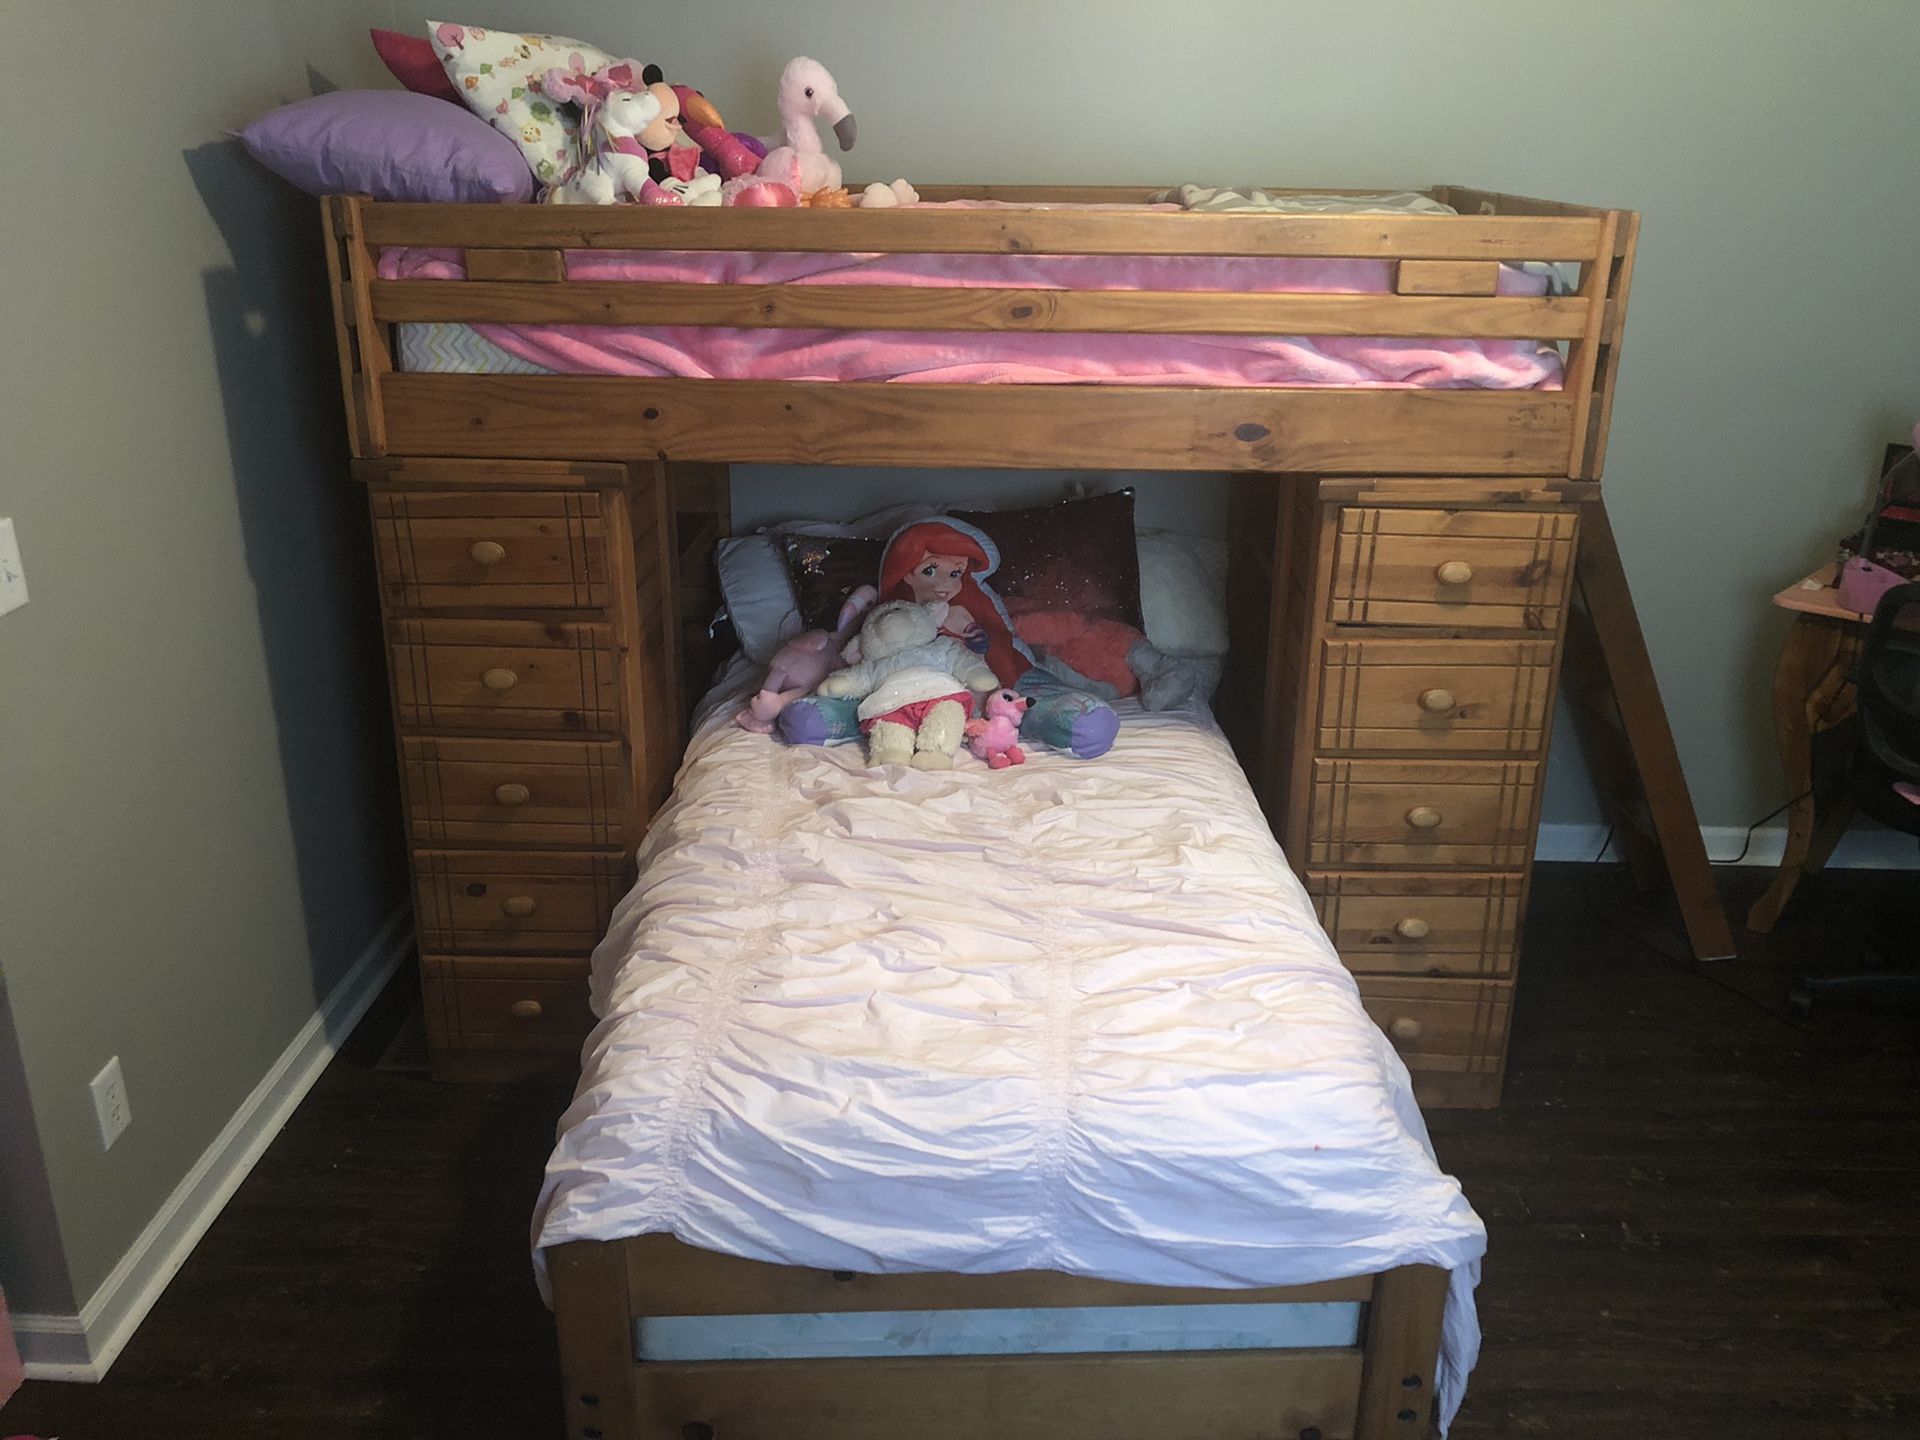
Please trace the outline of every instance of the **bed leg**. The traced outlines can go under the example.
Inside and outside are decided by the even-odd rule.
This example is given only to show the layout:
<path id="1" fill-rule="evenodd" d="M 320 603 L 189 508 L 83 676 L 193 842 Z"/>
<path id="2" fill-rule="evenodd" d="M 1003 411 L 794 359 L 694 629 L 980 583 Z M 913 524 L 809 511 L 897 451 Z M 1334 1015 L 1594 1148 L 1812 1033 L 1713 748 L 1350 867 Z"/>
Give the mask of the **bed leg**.
<path id="1" fill-rule="evenodd" d="M 567 1440 L 640 1440 L 636 1407 L 632 1316 L 629 1301 L 625 1253 L 618 1243 L 574 1242 L 552 1250 L 549 1260 L 559 1346 Z"/>
<path id="2" fill-rule="evenodd" d="M 1435 1432 L 1434 1380 L 1444 1306 L 1449 1280 L 1448 1271 L 1432 1266 L 1406 1266 L 1382 1272 L 1376 1278 L 1368 1313 L 1365 1360 L 1355 1440 L 1425 1440 Z"/>

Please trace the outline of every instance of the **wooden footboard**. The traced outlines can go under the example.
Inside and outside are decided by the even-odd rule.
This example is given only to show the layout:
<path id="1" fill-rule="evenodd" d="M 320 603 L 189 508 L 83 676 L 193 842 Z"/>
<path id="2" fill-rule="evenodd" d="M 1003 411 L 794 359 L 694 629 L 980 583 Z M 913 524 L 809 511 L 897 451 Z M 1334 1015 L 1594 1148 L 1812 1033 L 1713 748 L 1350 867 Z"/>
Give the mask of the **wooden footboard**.
<path id="1" fill-rule="evenodd" d="M 1126 1285 L 1047 1272 L 871 1276 L 768 1264 L 702 1251 L 660 1234 L 613 1242 L 576 1242 L 550 1253 L 569 1440 L 1053 1440 L 1421 1440 L 1433 1430 L 1435 1365 L 1448 1278 L 1444 1270 L 1420 1265 L 1310 1286 L 1234 1291 Z M 1166 1305 L 1291 1304 L 1356 1301 L 1365 1306 L 1359 1344 L 1277 1350 L 662 1362 L 636 1360 L 634 1327 L 641 1317 Z"/>

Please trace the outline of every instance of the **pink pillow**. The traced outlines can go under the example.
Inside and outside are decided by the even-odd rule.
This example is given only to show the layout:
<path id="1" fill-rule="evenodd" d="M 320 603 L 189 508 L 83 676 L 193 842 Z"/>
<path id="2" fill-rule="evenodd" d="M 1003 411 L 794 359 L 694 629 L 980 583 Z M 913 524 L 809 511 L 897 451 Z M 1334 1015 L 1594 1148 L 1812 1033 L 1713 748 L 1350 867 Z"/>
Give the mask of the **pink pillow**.
<path id="1" fill-rule="evenodd" d="M 461 98 L 434 51 L 432 44 L 425 36 L 413 36 L 387 29 L 373 28 L 369 32 L 374 47 L 388 69 L 408 90 L 464 106 Z"/>

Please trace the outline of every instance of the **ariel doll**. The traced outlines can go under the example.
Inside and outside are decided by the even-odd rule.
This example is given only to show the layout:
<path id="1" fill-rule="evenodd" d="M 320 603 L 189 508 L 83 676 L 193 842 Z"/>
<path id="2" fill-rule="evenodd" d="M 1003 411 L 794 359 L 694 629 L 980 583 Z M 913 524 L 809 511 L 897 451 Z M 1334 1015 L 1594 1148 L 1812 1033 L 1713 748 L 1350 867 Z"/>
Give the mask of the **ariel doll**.
<path id="1" fill-rule="evenodd" d="M 999 566 L 999 553 L 991 539 L 973 526 L 944 517 L 908 525 L 893 536 L 883 554 L 879 586 L 881 600 L 910 600 L 921 604 L 945 602 L 950 606 L 942 629 L 985 659 L 1004 687 L 1014 685 L 1034 663 L 1031 654 L 1015 635 L 1011 621 L 998 597 L 983 583 Z"/>
<path id="2" fill-rule="evenodd" d="M 912 523 L 894 534 L 882 556 L 878 589 L 882 600 L 945 601 L 949 607 L 943 629 L 983 657 L 1000 682 L 1032 702 L 1021 727 L 1021 735 L 1089 760 L 1107 752 L 1118 731 L 1118 718 L 1106 702 L 1069 687 L 1040 666 L 1016 633 L 1005 607 L 986 581 L 999 568 L 1000 554 L 992 539 L 973 526 L 947 516 Z M 776 725 L 782 738 L 793 744 L 825 744 L 860 737 L 855 703 L 815 695 L 794 702 L 781 711 Z"/>

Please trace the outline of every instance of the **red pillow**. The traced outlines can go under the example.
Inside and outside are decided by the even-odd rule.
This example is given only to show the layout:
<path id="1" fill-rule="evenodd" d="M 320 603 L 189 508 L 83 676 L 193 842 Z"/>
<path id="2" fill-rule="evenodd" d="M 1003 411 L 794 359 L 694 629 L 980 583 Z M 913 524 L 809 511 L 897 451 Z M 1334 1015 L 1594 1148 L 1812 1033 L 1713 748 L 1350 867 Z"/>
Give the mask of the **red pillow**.
<path id="1" fill-rule="evenodd" d="M 435 53 L 431 42 L 424 36 L 413 36 L 390 30 L 375 28 L 369 31 L 374 48 L 389 71 L 410 91 L 443 99 L 466 107 Z"/>

